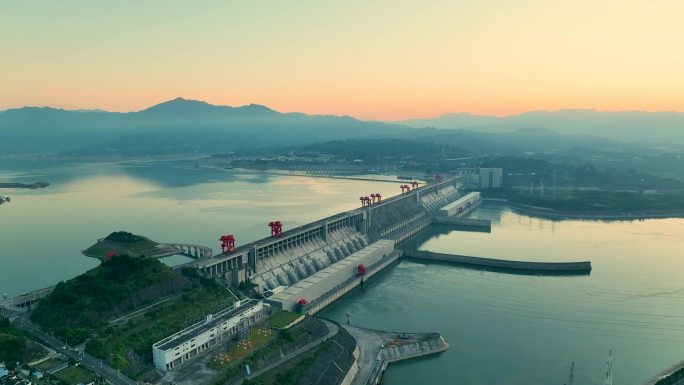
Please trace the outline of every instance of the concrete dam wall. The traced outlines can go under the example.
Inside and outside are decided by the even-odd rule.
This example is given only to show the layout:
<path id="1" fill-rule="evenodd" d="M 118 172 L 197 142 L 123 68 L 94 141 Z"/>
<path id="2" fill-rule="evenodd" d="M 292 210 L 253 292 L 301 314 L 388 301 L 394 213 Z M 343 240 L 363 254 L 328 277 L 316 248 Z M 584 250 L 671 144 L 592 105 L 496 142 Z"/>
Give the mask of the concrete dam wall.
<path id="1" fill-rule="evenodd" d="M 459 192 L 460 178 L 453 178 L 437 184 L 427 185 L 377 203 L 334 215 L 284 232 L 279 236 L 265 238 L 239 247 L 234 251 L 200 259 L 187 265 L 196 267 L 207 276 L 225 279 L 228 283 L 236 285 L 248 281 L 256 285 L 259 292 L 266 294 L 280 291 L 287 287 L 293 286 L 340 262 L 381 240 L 387 240 L 397 243 L 405 240 L 431 225 L 436 211 L 461 197 Z"/>

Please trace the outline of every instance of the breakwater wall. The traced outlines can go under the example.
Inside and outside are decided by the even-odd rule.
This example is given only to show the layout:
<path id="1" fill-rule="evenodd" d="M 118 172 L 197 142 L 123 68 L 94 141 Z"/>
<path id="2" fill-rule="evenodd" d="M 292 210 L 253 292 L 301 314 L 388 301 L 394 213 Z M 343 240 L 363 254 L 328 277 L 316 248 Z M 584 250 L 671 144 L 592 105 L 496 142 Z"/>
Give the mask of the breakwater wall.
<path id="1" fill-rule="evenodd" d="M 443 217 L 435 216 L 433 220 L 434 224 L 444 225 L 448 225 L 458 229 L 469 231 L 491 232 L 491 221 L 484 219 L 469 218 L 455 217 Z"/>
<path id="2" fill-rule="evenodd" d="M 427 260 L 450 262 L 458 264 L 505 270 L 527 272 L 535 272 L 565 274 L 588 274 L 591 270 L 591 261 L 571 262 L 541 262 L 519 261 L 506 260 L 476 257 L 417 250 L 407 250 L 403 252 L 406 257 Z"/>

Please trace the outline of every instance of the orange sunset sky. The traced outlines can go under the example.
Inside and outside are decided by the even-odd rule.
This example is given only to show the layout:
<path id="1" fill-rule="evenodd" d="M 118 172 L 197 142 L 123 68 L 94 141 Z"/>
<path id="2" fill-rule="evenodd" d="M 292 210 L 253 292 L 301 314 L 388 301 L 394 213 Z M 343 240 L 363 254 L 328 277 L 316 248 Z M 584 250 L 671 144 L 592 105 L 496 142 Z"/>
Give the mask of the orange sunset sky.
<path id="1" fill-rule="evenodd" d="M 178 96 L 226 105 L 263 104 L 280 111 L 346 115 L 367 119 L 394 120 L 456 112 L 503 115 L 535 110 L 590 108 L 604 110 L 684 111 L 684 2 L 678 0 L 652 1 L 616 0 L 558 0 L 402 1 L 398 0 L 294 1 L 99 1 L 7 1 L 0 3 L 0 109 L 44 105 L 72 109 L 104 109 L 114 111 L 135 111 Z"/>

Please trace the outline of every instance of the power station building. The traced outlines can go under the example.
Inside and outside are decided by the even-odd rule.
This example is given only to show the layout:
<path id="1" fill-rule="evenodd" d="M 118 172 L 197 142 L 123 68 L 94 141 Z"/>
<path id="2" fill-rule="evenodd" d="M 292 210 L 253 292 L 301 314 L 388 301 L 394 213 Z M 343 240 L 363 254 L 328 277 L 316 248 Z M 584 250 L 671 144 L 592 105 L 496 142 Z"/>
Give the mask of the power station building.
<path id="1" fill-rule="evenodd" d="M 480 189 L 499 188 L 503 186 L 503 172 L 502 168 L 459 168 L 456 173 L 463 178 L 464 186 L 469 189 Z"/>
<path id="2" fill-rule="evenodd" d="M 231 337 L 242 330 L 247 329 L 251 325 L 260 321 L 265 315 L 263 302 L 255 300 L 236 301 L 233 306 L 217 313 L 208 315 L 206 319 L 176 333 L 158 342 L 153 345 L 153 359 L 155 367 L 163 371 L 167 371 L 179 366 L 221 341 Z"/>
<path id="3" fill-rule="evenodd" d="M 307 304 L 312 304 L 333 291 L 347 281 L 357 276 L 360 268 L 364 269 L 372 266 L 386 258 L 394 252 L 394 241 L 381 239 L 337 262 L 319 271 L 270 297 L 266 301 L 274 307 L 290 311 L 297 311 L 297 306 L 301 301 Z"/>

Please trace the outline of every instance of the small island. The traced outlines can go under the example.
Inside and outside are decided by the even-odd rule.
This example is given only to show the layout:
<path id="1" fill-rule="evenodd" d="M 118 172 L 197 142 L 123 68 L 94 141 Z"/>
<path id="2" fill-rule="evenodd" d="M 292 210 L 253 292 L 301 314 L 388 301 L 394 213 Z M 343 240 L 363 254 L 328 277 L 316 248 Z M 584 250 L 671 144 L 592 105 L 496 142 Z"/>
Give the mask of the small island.
<path id="1" fill-rule="evenodd" d="M 0 183 L 0 188 L 16 188 L 35 189 L 44 188 L 50 186 L 50 183 L 46 182 L 36 182 L 31 184 L 19 183 Z"/>
<path id="2" fill-rule="evenodd" d="M 128 255 L 134 257 L 144 256 L 158 258 L 178 254 L 179 250 L 169 245 L 159 243 L 149 239 L 149 238 L 124 231 L 118 231 L 112 233 L 105 238 L 99 240 L 93 245 L 82 251 L 85 256 L 102 259 L 108 259 L 114 256 L 121 255 Z"/>

